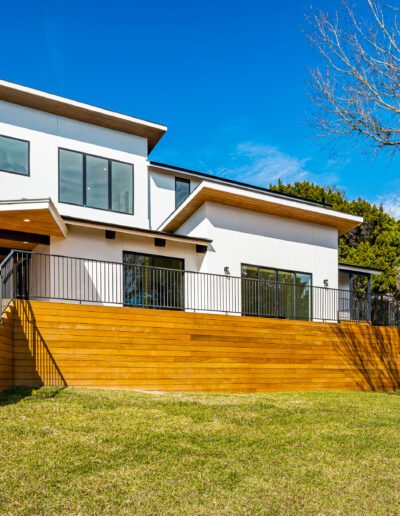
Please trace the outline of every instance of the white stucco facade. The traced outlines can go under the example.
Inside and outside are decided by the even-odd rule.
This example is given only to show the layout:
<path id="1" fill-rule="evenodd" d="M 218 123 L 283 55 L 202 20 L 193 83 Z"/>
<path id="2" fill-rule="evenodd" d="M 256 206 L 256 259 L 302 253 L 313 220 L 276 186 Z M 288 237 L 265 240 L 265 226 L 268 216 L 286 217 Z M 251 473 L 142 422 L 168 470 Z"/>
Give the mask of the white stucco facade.
<path id="1" fill-rule="evenodd" d="M 65 238 L 51 236 L 49 245 L 37 245 L 34 251 L 52 255 L 82 258 L 84 268 L 99 301 L 108 296 L 111 280 L 118 299 L 123 302 L 123 284 L 121 266 L 112 278 L 98 280 L 97 273 L 91 260 L 122 264 L 124 251 L 184 259 L 184 270 L 224 276 L 228 273 L 232 279 L 221 279 L 224 292 L 235 286 L 234 311 L 240 311 L 241 296 L 240 287 L 241 265 L 246 264 L 286 271 L 307 273 L 312 276 L 312 286 L 344 289 L 342 277 L 338 284 L 338 221 L 356 225 L 362 220 L 357 217 L 337 214 L 322 206 L 275 194 L 259 188 L 236 184 L 187 170 L 151 163 L 148 157 L 149 140 L 143 132 L 134 135 L 134 124 L 125 131 L 112 129 L 111 116 L 120 124 L 122 115 L 100 112 L 98 108 L 94 108 L 98 123 L 92 123 L 68 116 L 68 109 L 61 116 L 53 105 L 49 112 L 2 100 L 0 87 L 0 135 L 29 141 L 29 176 L 0 171 L 0 202 L 50 198 L 69 231 Z M 132 164 L 134 173 L 133 203 L 134 211 L 131 215 L 59 202 L 59 148 Z M 190 182 L 187 201 L 191 200 L 191 213 L 180 220 L 180 212 L 186 211 L 185 201 L 177 210 L 175 183 L 178 177 Z M 239 202 L 231 204 L 213 200 L 213 188 L 219 196 L 236 196 Z M 176 216 L 177 220 L 174 230 L 164 229 L 162 225 Z M 202 196 L 206 189 L 210 198 L 196 199 L 197 192 Z M 106 238 L 105 232 L 107 228 L 115 235 L 111 238 Z M 189 296 L 187 275 L 185 286 L 185 299 Z M 151 137 L 152 123 L 143 121 L 144 126 L 148 125 Z M 27 244 L 28 237 L 20 237 L 20 243 Z M 203 301 L 192 301 L 193 307 L 200 306 Z M 131 228 L 139 231 L 135 234 L 127 232 Z M 91 110 L 86 106 L 82 116 Z M 155 239 L 166 240 L 157 245 Z M 18 249 L 18 237 L 13 247 Z M 191 238 L 174 239 L 170 236 Z M 263 202 L 267 207 L 263 213 Z"/>
<path id="2" fill-rule="evenodd" d="M 149 227 L 147 158 L 147 141 L 143 138 L 43 112 L 0 100 L 0 135 L 18 138 L 29 141 L 30 147 L 30 176 L 26 176 L 0 171 L 0 200 L 28 198 L 28 199 L 50 197 L 61 215 L 122 225 L 129 225 L 145 228 Z M 134 215 L 129 215 L 72 205 L 59 202 L 58 169 L 58 156 L 59 148 L 63 148 L 132 164 L 134 168 Z"/>
<path id="3" fill-rule="evenodd" d="M 338 236 L 335 228 L 258 213 L 213 203 L 206 203 L 180 228 L 179 233 L 194 236 L 204 235 L 213 241 L 203 262 L 201 271 L 223 274 L 225 267 L 229 267 L 232 276 L 241 276 L 241 264 L 249 264 L 291 271 L 312 273 L 314 286 L 324 286 L 324 280 L 328 280 L 329 287 L 337 289 L 338 281 L 337 263 L 338 259 Z"/>

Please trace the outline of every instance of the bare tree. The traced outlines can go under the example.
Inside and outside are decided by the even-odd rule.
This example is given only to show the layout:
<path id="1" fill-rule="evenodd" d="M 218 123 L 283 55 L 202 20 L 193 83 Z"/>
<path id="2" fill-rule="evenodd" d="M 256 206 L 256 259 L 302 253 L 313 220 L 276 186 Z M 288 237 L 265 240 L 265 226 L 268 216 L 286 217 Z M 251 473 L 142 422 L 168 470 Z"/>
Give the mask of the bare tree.
<path id="1" fill-rule="evenodd" d="M 351 6 L 347 0 L 341 0 L 342 10 L 330 16 L 320 11 L 312 11 L 308 19 L 310 26 L 308 36 L 311 42 L 320 52 L 324 66 L 311 70 L 311 97 L 313 104 L 313 122 L 320 134 L 346 138 L 355 137 L 355 141 L 375 150 L 389 149 L 393 152 L 400 151 L 400 27 L 396 18 L 400 9 L 370 0 L 359 0 L 367 9 L 367 16 Z"/>

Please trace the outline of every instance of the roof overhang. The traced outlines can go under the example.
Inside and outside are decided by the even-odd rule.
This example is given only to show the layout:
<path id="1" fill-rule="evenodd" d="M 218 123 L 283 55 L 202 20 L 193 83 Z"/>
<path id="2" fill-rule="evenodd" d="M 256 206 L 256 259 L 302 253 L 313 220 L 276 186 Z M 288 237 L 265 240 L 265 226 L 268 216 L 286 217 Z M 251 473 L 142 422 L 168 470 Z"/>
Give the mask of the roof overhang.
<path id="1" fill-rule="evenodd" d="M 381 275 L 382 271 L 378 269 L 371 268 L 354 265 L 339 263 L 339 272 L 362 274 L 371 275 Z"/>
<path id="2" fill-rule="evenodd" d="M 68 217 L 64 217 L 64 221 L 67 226 L 74 226 L 102 230 L 110 230 L 119 233 L 133 236 L 137 236 L 147 238 L 159 238 L 171 241 L 196 245 L 203 245 L 207 246 L 213 241 L 205 238 L 199 238 L 187 236 L 172 234 L 165 232 L 151 230 L 110 224 L 99 223 L 78 219 Z"/>
<path id="3" fill-rule="evenodd" d="M 141 119 L 118 113 L 44 92 L 6 81 L 0 80 L 0 100 L 9 102 L 68 118 L 139 136 L 148 139 L 148 153 L 152 150 L 168 129 L 166 126 Z"/>
<path id="4" fill-rule="evenodd" d="M 12 200 L 0 201 L 0 248 L 7 248 L 32 249 L 39 243 L 45 243 L 51 237 L 65 238 L 68 232 L 68 230 L 51 199 L 23 199 L 21 200 Z"/>
<path id="5" fill-rule="evenodd" d="M 180 207 L 171 214 L 157 230 L 162 231 L 174 232 L 206 202 L 216 203 L 230 206 L 241 209 L 293 219 L 336 228 L 339 235 L 343 235 L 363 222 L 363 218 L 339 212 L 316 205 L 312 205 L 289 199 L 280 198 L 264 193 L 231 186 L 215 184 L 204 180 L 191 194 Z"/>

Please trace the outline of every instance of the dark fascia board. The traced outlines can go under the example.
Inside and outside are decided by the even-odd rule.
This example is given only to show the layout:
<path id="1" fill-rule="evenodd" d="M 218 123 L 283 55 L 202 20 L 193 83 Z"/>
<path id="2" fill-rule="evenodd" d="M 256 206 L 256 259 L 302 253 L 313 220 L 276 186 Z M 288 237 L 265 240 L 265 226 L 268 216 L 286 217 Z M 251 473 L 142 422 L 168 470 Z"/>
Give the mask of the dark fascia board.
<path id="1" fill-rule="evenodd" d="M 306 198 L 298 197 L 274 191 L 269 189 L 230 179 L 220 177 L 215 175 L 175 166 L 161 163 L 153 161 L 149 161 L 150 166 L 157 167 L 182 173 L 214 180 L 223 183 L 262 192 L 276 197 L 288 199 L 311 205 L 323 207 L 329 209 L 333 208 L 331 204 L 314 201 L 312 201 Z"/>
<path id="2" fill-rule="evenodd" d="M 138 232 L 157 238 L 165 238 L 172 237 L 183 241 L 192 242 L 198 242 L 200 241 L 208 244 L 213 241 L 210 239 L 200 238 L 183 235 L 172 233 L 159 231 L 140 228 L 136 227 L 113 224 L 93 221 L 87 219 L 83 219 L 70 217 L 62 217 L 66 225 L 69 222 L 80 223 L 85 224 L 89 224 L 93 226 L 99 226 L 99 229 L 106 227 L 116 231 L 120 230 Z"/>

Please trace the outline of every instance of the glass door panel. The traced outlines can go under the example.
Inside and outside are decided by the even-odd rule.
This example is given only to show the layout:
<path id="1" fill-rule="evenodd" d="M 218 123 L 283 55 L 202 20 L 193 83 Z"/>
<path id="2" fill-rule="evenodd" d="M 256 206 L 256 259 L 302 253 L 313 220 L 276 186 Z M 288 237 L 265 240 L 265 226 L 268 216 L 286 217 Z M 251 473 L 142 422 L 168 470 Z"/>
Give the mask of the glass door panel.
<path id="1" fill-rule="evenodd" d="M 141 306 L 155 308 L 165 308 L 184 309 L 184 260 L 153 255 L 143 255 L 131 252 L 124 252 L 123 263 L 124 261 L 124 305 L 131 306 Z"/>
<path id="2" fill-rule="evenodd" d="M 302 273 L 296 273 L 296 283 L 295 287 L 296 305 L 296 318 L 301 319 L 310 320 L 312 311 L 311 308 L 311 275 Z"/>
<path id="3" fill-rule="evenodd" d="M 278 271 L 278 316 L 286 318 L 293 318 L 295 315 L 295 273 L 292 272 Z"/>
<path id="4" fill-rule="evenodd" d="M 258 302 L 259 304 L 259 314 L 263 316 L 276 316 L 277 306 L 276 307 L 277 299 L 277 295 L 276 270 L 270 269 L 260 267 L 258 276 L 259 282 Z"/>
<path id="5" fill-rule="evenodd" d="M 245 315 L 258 315 L 258 280 L 258 268 L 255 266 L 246 265 L 242 265 L 242 271 L 241 269 L 242 279 L 241 283 L 242 285 L 242 289 L 241 293 L 242 301 L 242 313 Z"/>

